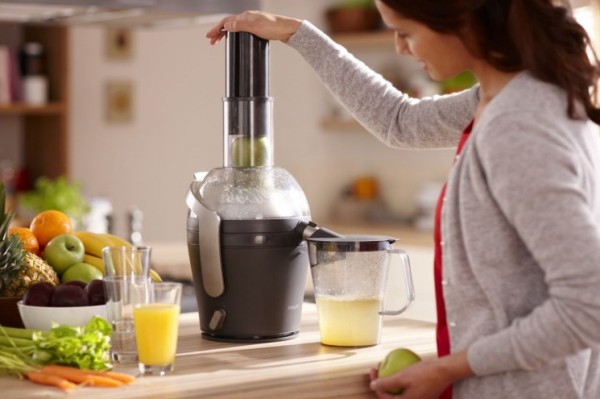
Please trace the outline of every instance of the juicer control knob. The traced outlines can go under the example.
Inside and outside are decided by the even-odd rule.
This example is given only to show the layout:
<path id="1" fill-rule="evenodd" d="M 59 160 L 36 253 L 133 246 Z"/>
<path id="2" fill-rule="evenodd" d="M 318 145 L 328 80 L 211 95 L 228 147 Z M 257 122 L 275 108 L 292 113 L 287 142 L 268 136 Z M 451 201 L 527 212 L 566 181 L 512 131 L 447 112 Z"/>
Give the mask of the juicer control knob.
<path id="1" fill-rule="evenodd" d="M 215 310 L 208 325 L 211 330 L 215 331 L 220 329 L 223 325 L 226 315 L 226 313 L 224 309 L 219 309 Z"/>

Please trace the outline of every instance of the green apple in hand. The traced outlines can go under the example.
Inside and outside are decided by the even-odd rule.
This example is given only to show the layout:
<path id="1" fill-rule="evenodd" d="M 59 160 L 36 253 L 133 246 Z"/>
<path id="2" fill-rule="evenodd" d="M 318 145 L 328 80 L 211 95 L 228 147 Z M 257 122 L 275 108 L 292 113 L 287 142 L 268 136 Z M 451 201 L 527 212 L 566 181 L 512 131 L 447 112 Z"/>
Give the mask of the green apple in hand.
<path id="1" fill-rule="evenodd" d="M 84 245 L 80 239 L 74 235 L 70 234 L 63 234 L 53 238 L 46 246 L 42 254 L 42 258 L 47 261 L 49 265 L 53 267 L 56 272 L 61 275 L 72 265 L 76 263 L 82 262 L 85 253 L 85 249 Z"/>
<path id="2" fill-rule="evenodd" d="M 378 372 L 378 378 L 388 377 L 411 365 L 420 361 L 421 359 L 417 354 L 410 350 L 405 348 L 399 348 L 388 353 L 379 367 Z M 403 389 L 395 389 L 397 390 L 392 390 L 388 393 L 395 394 L 401 394 Z"/>

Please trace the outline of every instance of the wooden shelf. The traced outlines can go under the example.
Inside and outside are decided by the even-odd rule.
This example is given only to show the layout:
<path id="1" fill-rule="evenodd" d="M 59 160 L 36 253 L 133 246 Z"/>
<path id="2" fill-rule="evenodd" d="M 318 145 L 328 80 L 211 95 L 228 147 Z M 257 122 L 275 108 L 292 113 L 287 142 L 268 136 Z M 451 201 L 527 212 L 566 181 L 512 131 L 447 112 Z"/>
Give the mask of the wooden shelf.
<path id="1" fill-rule="evenodd" d="M 364 32 L 356 33 L 338 34 L 332 35 L 332 39 L 338 43 L 346 47 L 361 46 L 389 46 L 393 51 L 394 41 L 394 35 L 393 31 L 383 30 L 382 31 Z"/>
<path id="2" fill-rule="evenodd" d="M 330 36 L 334 41 L 347 48 L 356 48 L 360 47 L 369 48 L 374 48 L 379 51 L 394 52 L 394 32 L 387 30 L 380 30 L 378 31 L 361 32 L 353 33 L 334 34 Z M 346 117 L 326 116 L 321 119 L 321 127 L 326 130 L 331 131 L 350 131 L 365 132 L 364 127 L 351 117 Z"/>
<path id="3" fill-rule="evenodd" d="M 21 166 L 26 170 L 29 177 L 28 185 L 41 176 L 55 178 L 63 175 L 68 176 L 68 150 L 69 126 L 68 122 L 69 106 L 69 72 L 68 68 L 69 50 L 69 32 L 67 27 L 56 25 L 19 24 L 1 22 L 0 27 L 3 31 L 12 32 L 18 32 L 20 43 L 31 42 L 37 42 L 41 43 L 46 52 L 45 71 L 49 85 L 49 103 L 38 106 L 21 103 L 13 103 L 0 105 L 0 122 L 6 116 L 12 116 L 20 118 L 21 122 L 19 131 L 22 141 Z M 0 44 L 12 44 L 8 41 L 4 42 L 4 37 L 0 33 Z"/>
<path id="4" fill-rule="evenodd" d="M 0 115 L 51 115 L 60 114 L 65 111 L 65 107 L 63 103 L 50 103 L 43 105 L 38 106 L 19 103 L 14 104 L 0 105 Z"/>
<path id="5" fill-rule="evenodd" d="M 334 131 L 337 130 L 348 130 L 365 131 L 364 127 L 355 120 L 351 118 L 331 117 L 324 117 L 321 121 L 321 126 L 326 130 Z"/>

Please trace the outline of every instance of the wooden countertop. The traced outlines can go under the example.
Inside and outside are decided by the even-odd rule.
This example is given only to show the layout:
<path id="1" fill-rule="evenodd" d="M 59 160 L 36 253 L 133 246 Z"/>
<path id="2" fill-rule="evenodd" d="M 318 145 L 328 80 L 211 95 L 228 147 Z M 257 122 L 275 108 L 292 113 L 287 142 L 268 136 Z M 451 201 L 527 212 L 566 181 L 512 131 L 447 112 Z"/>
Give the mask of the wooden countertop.
<path id="1" fill-rule="evenodd" d="M 108 398 L 112 399 L 149 398 L 165 399 L 228 398 L 258 399 L 273 398 L 373 398 L 368 387 L 368 370 L 379 362 L 391 349 L 406 346 L 424 357 L 435 356 L 435 339 L 434 324 L 397 317 L 384 318 L 384 327 L 380 345 L 361 348 L 345 348 L 320 345 L 315 304 L 304 303 L 301 333 L 295 339 L 272 343 L 238 344 L 215 342 L 201 338 L 197 313 L 182 313 L 175 372 L 165 377 L 141 377 L 129 386 L 117 388 L 101 388 L 81 387 L 68 394 L 57 389 L 38 385 L 11 377 L 0 377 L 3 398 Z M 115 370 L 136 374 L 136 368 L 119 366 Z"/>

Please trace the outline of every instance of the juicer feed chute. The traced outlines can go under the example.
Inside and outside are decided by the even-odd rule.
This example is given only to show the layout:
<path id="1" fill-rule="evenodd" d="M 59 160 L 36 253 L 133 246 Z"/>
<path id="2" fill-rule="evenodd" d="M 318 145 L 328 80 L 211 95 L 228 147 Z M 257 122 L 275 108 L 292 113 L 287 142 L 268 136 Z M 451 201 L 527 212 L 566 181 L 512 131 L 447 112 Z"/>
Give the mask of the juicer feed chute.
<path id="1" fill-rule="evenodd" d="M 224 163 L 226 167 L 250 167 L 273 166 L 272 125 L 272 99 L 269 95 L 268 68 L 269 50 L 269 42 L 245 32 L 228 32 L 226 43 L 226 96 L 223 100 L 224 104 Z"/>

